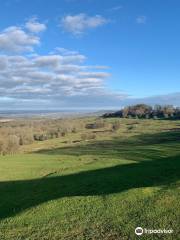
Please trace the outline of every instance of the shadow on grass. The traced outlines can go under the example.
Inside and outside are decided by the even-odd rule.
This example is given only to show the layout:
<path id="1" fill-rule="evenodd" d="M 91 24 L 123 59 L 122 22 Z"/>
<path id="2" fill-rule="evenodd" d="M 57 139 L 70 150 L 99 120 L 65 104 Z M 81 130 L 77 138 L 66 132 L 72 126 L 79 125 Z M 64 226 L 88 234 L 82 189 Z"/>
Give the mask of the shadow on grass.
<path id="1" fill-rule="evenodd" d="M 65 197 L 82 196 L 99 196 L 123 192 L 135 188 L 158 186 L 166 186 L 179 180 L 180 176 L 180 154 L 176 154 L 176 156 L 166 157 L 161 157 L 155 156 L 150 160 L 145 159 L 142 161 L 100 169 L 82 172 L 63 176 L 51 177 L 51 176 L 39 179 L 31 180 L 24 180 L 14 181 L 0 182 L 0 220 L 17 214 L 25 210 L 45 202 Z M 72 155 L 74 151 L 75 151 L 73 147 Z M 95 148 L 98 148 L 97 143 Z M 69 151 L 72 150 L 69 146 Z M 76 148 L 78 152 L 78 145 Z"/>
<path id="2" fill-rule="evenodd" d="M 180 132 L 171 132 L 167 131 L 169 132 L 165 132 L 153 134 L 143 134 L 134 136 L 129 138 L 125 138 L 115 137 L 111 140 L 95 141 L 85 142 L 77 145 L 58 148 L 44 149 L 35 152 L 40 154 L 55 155 L 69 155 L 74 156 L 91 155 L 100 156 L 106 158 L 128 159 L 134 161 L 153 160 L 157 158 L 162 157 L 162 154 L 167 153 L 167 155 L 174 155 L 174 148 L 177 148 L 176 144 L 180 141 Z M 168 144 L 171 148 L 172 153 L 166 150 Z"/>

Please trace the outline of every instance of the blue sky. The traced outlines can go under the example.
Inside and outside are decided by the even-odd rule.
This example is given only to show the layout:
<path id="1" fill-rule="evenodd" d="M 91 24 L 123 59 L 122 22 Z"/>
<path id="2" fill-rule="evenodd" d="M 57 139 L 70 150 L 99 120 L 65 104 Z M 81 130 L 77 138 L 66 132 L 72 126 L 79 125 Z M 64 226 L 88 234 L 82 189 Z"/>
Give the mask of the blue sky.
<path id="1" fill-rule="evenodd" d="M 0 5 L 0 108 L 88 108 L 115 108 L 134 103 L 141 102 L 152 104 L 169 104 L 180 105 L 180 24 L 180 2 L 176 0 L 153 0 L 149 1 L 143 0 L 61 0 L 33 0 L 29 1 L 17 0 L 1 0 Z"/>

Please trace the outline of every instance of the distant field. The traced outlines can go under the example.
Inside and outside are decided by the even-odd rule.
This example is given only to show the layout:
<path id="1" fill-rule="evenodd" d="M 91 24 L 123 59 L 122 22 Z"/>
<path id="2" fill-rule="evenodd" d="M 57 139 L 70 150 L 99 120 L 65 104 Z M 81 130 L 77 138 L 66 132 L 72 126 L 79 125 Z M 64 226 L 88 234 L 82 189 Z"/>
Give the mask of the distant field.
<path id="1" fill-rule="evenodd" d="M 119 119 L 120 127 L 117 131 L 109 131 L 108 126 L 100 130 L 85 129 L 77 133 L 69 133 L 64 137 L 35 143 L 21 147 L 21 153 L 14 155 L 0 156 L 0 240 L 117 240 L 138 239 L 133 230 L 138 226 L 149 229 L 174 229 L 173 234 L 166 234 L 142 235 L 140 239 L 169 239 L 176 240 L 180 239 L 180 200 L 179 192 L 180 174 L 180 121 L 157 120 Z M 97 136 L 94 140 L 82 140 L 81 133 L 93 133 Z M 106 119 L 107 123 L 115 121 L 114 119 Z M 86 118 L 83 120 L 88 122 L 92 120 Z"/>

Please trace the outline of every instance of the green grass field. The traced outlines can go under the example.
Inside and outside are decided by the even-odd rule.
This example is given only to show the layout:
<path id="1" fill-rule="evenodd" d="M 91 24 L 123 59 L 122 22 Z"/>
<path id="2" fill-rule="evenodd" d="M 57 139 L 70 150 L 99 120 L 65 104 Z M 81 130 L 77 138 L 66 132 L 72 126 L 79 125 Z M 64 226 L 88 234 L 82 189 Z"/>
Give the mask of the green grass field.
<path id="1" fill-rule="evenodd" d="M 180 205 L 178 188 L 180 175 L 180 121 L 152 120 L 120 119 L 121 127 L 117 132 L 109 132 L 105 129 L 97 131 L 95 140 L 81 141 L 79 133 L 69 134 L 62 138 L 33 143 L 22 148 L 21 153 L 13 156 L 0 156 L 0 240 L 110 240 L 139 239 L 134 233 L 134 229 L 139 226 L 149 229 L 174 229 L 173 234 L 165 234 L 142 235 L 140 239 L 170 239 L 176 240 L 180 239 L 179 231 L 180 221 Z M 112 118 L 105 121 L 114 121 Z M 82 130 L 88 132 L 94 130 Z"/>

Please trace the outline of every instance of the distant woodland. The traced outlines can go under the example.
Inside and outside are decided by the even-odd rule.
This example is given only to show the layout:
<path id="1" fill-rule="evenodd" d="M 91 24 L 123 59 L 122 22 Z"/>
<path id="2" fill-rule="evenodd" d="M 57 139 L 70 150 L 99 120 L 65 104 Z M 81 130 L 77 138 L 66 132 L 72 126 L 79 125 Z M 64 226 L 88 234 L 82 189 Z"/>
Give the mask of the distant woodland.
<path id="1" fill-rule="evenodd" d="M 108 124 L 101 118 L 97 118 L 94 121 L 89 123 L 87 119 L 82 119 L 78 118 L 76 119 L 20 119 L 4 122 L 6 121 L 0 122 L 0 155 L 13 154 L 18 152 L 21 146 L 30 144 L 37 141 L 44 141 L 50 139 L 59 138 L 63 139 L 68 134 L 73 134 L 78 133 L 80 136 L 80 140 L 84 141 L 96 138 L 96 135 L 91 132 L 88 132 L 88 129 L 95 129 L 104 127 Z M 118 129 L 119 124 L 115 122 L 110 128 L 113 130 Z"/>
<path id="2" fill-rule="evenodd" d="M 175 107 L 171 105 L 167 105 L 163 106 L 159 105 L 156 105 L 153 107 L 150 106 L 145 104 L 136 104 L 138 105 L 129 106 L 122 109 L 118 111 L 110 113 L 106 113 L 102 116 L 105 118 L 111 117 L 128 118 L 150 119 L 180 119 L 180 109 L 179 107 Z"/>
<path id="3" fill-rule="evenodd" d="M 34 142 L 35 141 L 43 141 L 48 139 L 59 138 L 64 136 L 69 132 L 76 132 L 78 128 L 82 128 L 81 123 L 75 120 L 65 120 L 67 121 L 60 119 L 18 119 L 12 121 L 4 122 L 0 124 L 0 154 L 2 155 L 9 154 L 13 154 L 17 152 L 18 152 L 20 146 L 30 144 Z"/>

